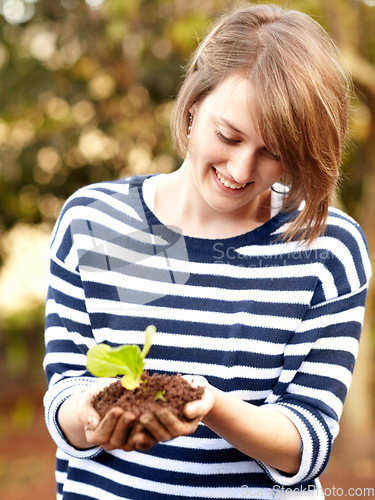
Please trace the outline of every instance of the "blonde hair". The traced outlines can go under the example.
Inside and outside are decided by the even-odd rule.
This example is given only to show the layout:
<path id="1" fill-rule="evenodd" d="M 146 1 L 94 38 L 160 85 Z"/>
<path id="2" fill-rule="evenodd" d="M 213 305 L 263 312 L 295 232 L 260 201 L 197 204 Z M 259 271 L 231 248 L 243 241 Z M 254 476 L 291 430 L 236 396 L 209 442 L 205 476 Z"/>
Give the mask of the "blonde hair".
<path id="1" fill-rule="evenodd" d="M 348 117 L 349 80 L 342 68 L 338 51 L 322 27 L 309 16 L 295 10 L 286 10 L 274 5 L 253 5 L 230 13 L 220 20 L 198 47 L 188 65 L 185 79 L 177 97 L 172 118 L 172 132 L 176 150 L 183 159 L 186 155 L 188 144 L 187 131 L 191 106 L 209 94 L 227 77 L 234 74 L 245 76 L 255 91 L 257 106 L 251 112 L 266 146 L 279 154 L 286 170 L 285 182 L 290 187 L 284 201 L 284 210 L 293 212 L 305 201 L 302 209 L 289 225 L 284 235 L 287 240 L 295 239 L 311 241 L 323 232 L 328 214 L 328 208 L 335 193 L 339 177 L 339 170 Z"/>

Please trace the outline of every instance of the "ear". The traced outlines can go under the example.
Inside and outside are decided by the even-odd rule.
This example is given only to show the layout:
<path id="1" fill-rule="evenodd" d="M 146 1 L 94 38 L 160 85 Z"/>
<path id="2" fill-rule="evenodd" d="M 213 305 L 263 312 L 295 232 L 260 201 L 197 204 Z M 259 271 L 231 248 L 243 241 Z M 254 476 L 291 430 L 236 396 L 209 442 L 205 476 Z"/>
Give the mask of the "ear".
<path id="1" fill-rule="evenodd" d="M 189 109 L 189 111 L 190 115 L 194 118 L 196 112 L 197 106 L 197 102 L 195 102 Z"/>

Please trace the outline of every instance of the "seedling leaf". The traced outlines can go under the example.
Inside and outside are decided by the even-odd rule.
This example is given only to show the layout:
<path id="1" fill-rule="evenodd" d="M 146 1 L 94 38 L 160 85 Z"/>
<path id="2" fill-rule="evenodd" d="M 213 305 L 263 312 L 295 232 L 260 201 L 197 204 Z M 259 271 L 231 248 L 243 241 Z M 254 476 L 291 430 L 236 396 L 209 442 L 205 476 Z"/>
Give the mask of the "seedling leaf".
<path id="1" fill-rule="evenodd" d="M 87 369 L 94 375 L 100 377 L 115 377 L 118 375 L 123 375 L 121 382 L 126 389 L 133 390 L 139 386 L 141 380 L 141 376 L 144 368 L 144 359 L 151 347 L 153 336 L 156 330 L 155 326 L 151 325 L 146 329 L 145 343 L 142 352 L 138 345 L 124 345 L 114 348 L 104 344 L 99 344 L 91 348 L 87 353 Z"/>
<path id="2" fill-rule="evenodd" d="M 118 362 L 114 362 L 110 354 L 112 349 L 111 347 L 105 344 L 98 344 L 91 348 L 87 353 L 87 369 L 94 375 L 98 377 L 114 377 L 121 373 L 121 366 Z"/>
<path id="3" fill-rule="evenodd" d="M 151 347 L 153 339 L 153 337 L 156 331 L 156 327 L 154 325 L 150 325 L 146 328 L 145 333 L 145 341 L 141 354 L 143 360 L 147 355 Z"/>
<path id="4" fill-rule="evenodd" d="M 141 357 L 141 353 L 140 348 L 136 345 L 126 345 L 124 346 L 120 346 L 116 348 L 113 348 L 109 354 L 109 357 L 114 364 L 119 366 L 124 370 L 118 373 L 119 375 L 125 373 L 130 372 L 136 374 L 140 371 L 142 372 L 144 363 Z"/>
<path id="5" fill-rule="evenodd" d="M 133 375 L 135 374 L 126 374 L 122 377 L 121 381 L 121 385 L 125 388 L 132 391 L 138 387 L 139 387 L 141 380 L 141 378 L 142 370 L 138 377 Z"/>
<path id="6" fill-rule="evenodd" d="M 166 391 L 164 390 L 160 391 L 158 391 L 155 396 L 155 400 L 161 399 L 162 401 L 166 401 L 165 397 L 164 396 L 164 395 Z"/>

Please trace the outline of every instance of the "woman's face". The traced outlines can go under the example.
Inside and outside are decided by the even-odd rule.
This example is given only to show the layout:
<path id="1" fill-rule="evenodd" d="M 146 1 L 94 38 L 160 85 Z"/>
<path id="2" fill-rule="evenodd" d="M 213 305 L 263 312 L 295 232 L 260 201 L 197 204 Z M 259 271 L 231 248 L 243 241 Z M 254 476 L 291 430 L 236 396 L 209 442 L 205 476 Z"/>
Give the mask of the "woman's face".
<path id="1" fill-rule="evenodd" d="M 193 187 L 196 191 L 199 199 L 212 209 L 221 212 L 234 212 L 251 214 L 261 197 L 269 193 L 269 188 L 282 177 L 284 170 L 283 164 L 275 151 L 270 151 L 266 148 L 262 138 L 256 131 L 249 110 L 252 104 L 251 87 L 246 79 L 236 75 L 227 78 L 203 100 L 195 104 L 190 110 L 193 117 L 187 161 L 190 165 L 189 173 L 192 177 Z"/>

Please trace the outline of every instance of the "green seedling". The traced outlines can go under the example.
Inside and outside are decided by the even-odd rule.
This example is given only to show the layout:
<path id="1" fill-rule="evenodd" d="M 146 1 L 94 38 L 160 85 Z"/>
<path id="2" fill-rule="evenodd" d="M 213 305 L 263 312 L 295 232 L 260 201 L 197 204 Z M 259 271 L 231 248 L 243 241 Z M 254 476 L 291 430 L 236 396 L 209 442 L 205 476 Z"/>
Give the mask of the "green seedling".
<path id="1" fill-rule="evenodd" d="M 160 391 L 158 391 L 155 396 L 155 400 L 161 399 L 162 401 L 166 401 L 165 397 L 164 396 L 164 395 L 166 391 L 164 390 Z"/>
<path id="2" fill-rule="evenodd" d="M 140 386 L 141 380 L 141 376 L 144 369 L 144 359 L 147 355 L 151 347 L 153 338 L 156 328 L 154 325 L 149 325 L 145 331 L 145 341 L 142 352 L 138 345 L 124 345 L 114 348 L 112 348 L 106 344 L 99 344 L 89 349 L 87 353 L 87 368 L 94 376 L 101 377 L 115 377 L 122 374 L 121 385 L 128 390 L 133 390 Z"/>

